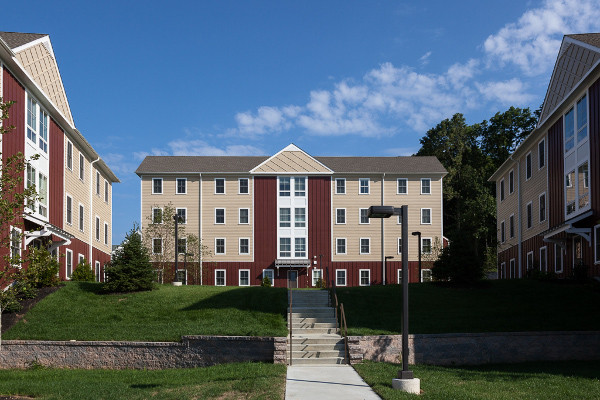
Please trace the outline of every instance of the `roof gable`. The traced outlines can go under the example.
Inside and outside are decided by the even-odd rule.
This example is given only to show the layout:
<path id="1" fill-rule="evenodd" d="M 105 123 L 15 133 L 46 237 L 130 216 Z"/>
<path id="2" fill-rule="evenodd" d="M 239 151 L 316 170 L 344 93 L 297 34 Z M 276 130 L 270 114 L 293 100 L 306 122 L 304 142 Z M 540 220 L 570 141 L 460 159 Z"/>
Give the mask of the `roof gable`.
<path id="1" fill-rule="evenodd" d="M 252 173 L 284 173 L 304 173 L 313 174 L 324 173 L 331 174 L 333 171 L 316 159 L 312 157 L 296 146 L 291 144 L 273 156 L 269 158 L 251 170 Z"/>
<path id="2" fill-rule="evenodd" d="M 45 34 L 29 33 L 11 32 L 0 32 L 0 36 L 12 50 L 16 49 L 27 44 L 47 36 L 49 36 Z"/>
<path id="3" fill-rule="evenodd" d="M 600 59 L 600 34 L 585 34 L 581 35 L 569 35 L 564 37 L 547 91 L 538 125 L 544 122 L 586 75 L 591 69 Z"/>

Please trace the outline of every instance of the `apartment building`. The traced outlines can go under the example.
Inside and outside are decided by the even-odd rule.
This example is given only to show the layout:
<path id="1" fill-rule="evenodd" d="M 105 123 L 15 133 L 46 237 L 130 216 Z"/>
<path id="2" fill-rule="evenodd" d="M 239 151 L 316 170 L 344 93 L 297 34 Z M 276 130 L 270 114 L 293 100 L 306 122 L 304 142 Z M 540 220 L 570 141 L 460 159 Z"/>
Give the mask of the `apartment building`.
<path id="1" fill-rule="evenodd" d="M 22 233 L 22 240 L 13 240 L 10 251 L 22 253 L 30 246 L 46 246 L 59 257 L 61 268 L 59 274 L 62 279 L 68 279 L 76 266 L 83 259 L 87 260 L 95 270 L 97 279 L 102 280 L 104 263 L 110 260 L 112 237 L 112 184 L 120 181 L 75 126 L 49 36 L 44 34 L 0 32 L 0 91 L 3 101 L 15 101 L 10 110 L 10 117 L 5 123 L 16 128 L 5 136 L 0 144 L 3 162 L 10 156 L 21 152 L 30 160 L 20 190 L 26 185 L 35 185 L 40 200 L 26 207 L 22 215 L 16 215 L 12 225 L 1 228 Z M 37 159 L 31 161 L 33 155 L 39 155 Z M 10 249 L 0 249 L 1 253 Z"/>
<path id="2" fill-rule="evenodd" d="M 563 40 L 549 85 L 537 127 L 493 175 L 489 180 L 496 183 L 497 193 L 498 259 L 498 277 L 503 278 L 522 278 L 530 271 L 552 272 L 561 277 L 573 276 L 575 266 L 583 266 L 589 276 L 600 276 L 600 40 L 600 33 L 566 35 Z"/>
<path id="3" fill-rule="evenodd" d="M 271 157 L 147 156 L 135 172 L 141 177 L 141 210 L 142 232 L 153 220 L 152 215 L 170 203 L 181 216 L 186 232 L 195 234 L 212 254 L 201 261 L 202 284 L 244 286 L 257 285 L 267 276 L 277 287 L 310 287 L 316 285 L 319 278 L 334 280 L 338 286 L 350 286 L 399 283 L 401 267 L 401 245 L 409 245 L 410 282 L 430 278 L 430 261 L 425 262 L 421 278 L 418 267 L 418 250 L 420 246 L 426 260 L 432 249 L 443 241 L 442 177 L 447 173 L 436 157 L 314 157 L 292 144 Z M 401 221 L 397 216 L 384 220 L 367 218 L 368 208 L 373 205 L 390 205 L 398 207 L 405 204 L 409 206 L 409 232 L 420 231 L 422 239 L 420 245 L 417 236 L 401 238 Z M 163 251 L 159 238 L 151 238 L 158 243 L 151 251 Z"/>

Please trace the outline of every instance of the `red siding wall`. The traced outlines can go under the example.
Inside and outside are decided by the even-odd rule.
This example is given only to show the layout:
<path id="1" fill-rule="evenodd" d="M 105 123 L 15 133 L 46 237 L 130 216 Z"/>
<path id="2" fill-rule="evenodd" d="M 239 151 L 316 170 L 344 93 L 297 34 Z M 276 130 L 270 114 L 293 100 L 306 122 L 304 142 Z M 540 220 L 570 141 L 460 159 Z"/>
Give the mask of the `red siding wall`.
<path id="1" fill-rule="evenodd" d="M 563 189 L 564 169 L 563 140 L 563 122 L 561 117 L 548 131 L 548 174 L 549 172 L 548 181 L 549 187 L 548 204 L 549 224 L 550 228 L 560 225 L 564 222 L 564 187 Z"/>
<path id="2" fill-rule="evenodd" d="M 88 261 L 89 255 L 89 246 L 85 243 L 78 239 L 72 239 L 70 245 L 66 246 L 60 246 L 59 251 L 61 256 L 60 261 L 61 266 L 59 274 L 62 280 L 66 279 L 66 249 L 72 250 L 73 254 L 73 271 L 78 263 L 79 254 L 83 254 L 83 255 Z"/>
<path id="3" fill-rule="evenodd" d="M 63 177 L 64 173 L 64 133 L 52 119 L 50 124 L 49 141 L 50 154 L 49 167 L 49 222 L 61 228 L 63 227 L 63 205 L 64 181 Z"/>
<path id="4" fill-rule="evenodd" d="M 311 267 L 323 268 L 323 279 L 327 280 L 326 269 L 331 266 L 331 177 L 309 177 L 308 182 L 308 257 L 311 261 L 316 260 L 318 264 L 312 264 Z M 308 282 L 309 287 L 313 282 Z M 333 273 L 330 268 L 329 273 Z"/>
<path id="5" fill-rule="evenodd" d="M 261 268 L 273 268 L 273 264 L 277 256 L 277 198 L 276 177 L 254 177 L 254 206 L 255 210 L 254 215 L 255 228 L 254 237 L 254 246 L 255 262 L 263 266 Z M 226 274 L 228 280 L 230 274 Z"/>

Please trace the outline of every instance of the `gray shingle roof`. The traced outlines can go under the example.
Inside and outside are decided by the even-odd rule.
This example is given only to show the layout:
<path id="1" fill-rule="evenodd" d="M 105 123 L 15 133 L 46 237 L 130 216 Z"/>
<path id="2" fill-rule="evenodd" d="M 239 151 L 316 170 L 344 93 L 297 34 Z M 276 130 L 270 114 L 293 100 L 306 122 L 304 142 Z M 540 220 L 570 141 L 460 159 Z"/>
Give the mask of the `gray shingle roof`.
<path id="1" fill-rule="evenodd" d="M 586 33 L 584 34 L 576 34 L 566 35 L 566 36 L 571 38 L 577 40 L 595 47 L 600 48 L 600 33 Z"/>
<path id="2" fill-rule="evenodd" d="M 0 32 L 0 36 L 8 45 L 12 49 L 14 49 L 28 43 L 43 37 L 48 36 L 47 34 L 30 33 L 8 32 Z"/>
<path id="3" fill-rule="evenodd" d="M 270 157 L 264 156 L 147 156 L 136 170 L 137 175 L 156 173 L 227 173 L 248 172 Z M 437 158 L 429 157 L 313 157 L 337 173 L 440 173 L 444 174 L 447 172 Z"/>

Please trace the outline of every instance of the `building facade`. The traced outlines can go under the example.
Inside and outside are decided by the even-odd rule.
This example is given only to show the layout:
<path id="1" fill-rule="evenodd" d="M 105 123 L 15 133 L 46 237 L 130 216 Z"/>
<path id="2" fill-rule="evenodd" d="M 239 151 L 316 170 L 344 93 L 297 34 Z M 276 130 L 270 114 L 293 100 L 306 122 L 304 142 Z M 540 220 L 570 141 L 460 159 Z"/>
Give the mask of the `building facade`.
<path id="1" fill-rule="evenodd" d="M 600 276 L 600 34 L 581 34 L 564 37 L 536 128 L 494 174 L 490 179 L 497 184 L 498 271 L 499 278 L 521 278 L 532 272 L 554 273 L 560 277 L 572 277 L 578 269 L 589 276 Z"/>
<path id="2" fill-rule="evenodd" d="M 0 150 L 4 162 L 9 157 L 20 152 L 29 160 L 20 189 L 34 184 L 40 199 L 34 204 L 27 205 L 22 215 L 16 215 L 12 226 L 0 228 L 21 233 L 21 240 L 12 240 L 10 251 L 23 253 L 31 246 L 45 246 L 59 257 L 61 267 L 59 274 L 62 279 L 68 279 L 79 262 L 84 259 L 94 268 L 98 280 L 102 280 L 104 264 L 110 260 L 112 233 L 112 184 L 120 181 L 75 127 L 50 40 L 48 35 L 10 32 L 0 32 L 0 94 L 4 102 L 13 101 L 6 124 L 16 127 L 1 139 Z M 1 248 L 0 253 L 10 250 Z"/>
<path id="3" fill-rule="evenodd" d="M 397 216 L 385 220 L 369 219 L 366 215 L 371 205 L 409 205 L 409 232 L 420 231 L 425 262 L 424 279 L 430 277 L 429 255 L 443 242 L 442 205 L 442 178 L 447 172 L 435 157 L 313 157 L 292 144 L 271 157 L 147 156 L 136 171 L 141 179 L 141 209 L 142 233 L 154 221 L 152 217 L 170 203 L 175 208 L 188 232 L 197 236 L 210 253 L 201 263 L 201 283 L 207 285 L 249 286 L 259 284 L 266 276 L 278 287 L 314 287 L 319 279 L 335 281 L 338 286 L 352 286 L 399 282 L 401 267 L 401 221 Z M 419 282 L 417 236 L 408 237 L 410 277 L 412 282 Z M 153 243 L 151 252 L 162 252 L 161 238 L 145 238 Z M 166 257 L 174 259 L 174 253 Z"/>

